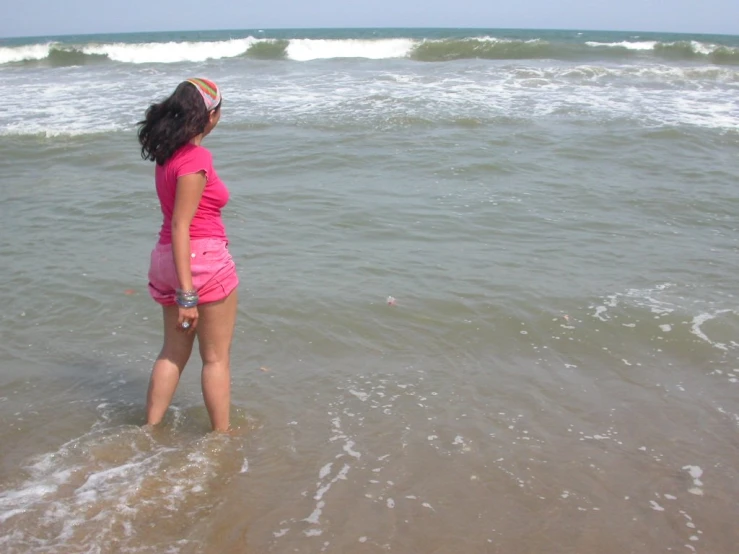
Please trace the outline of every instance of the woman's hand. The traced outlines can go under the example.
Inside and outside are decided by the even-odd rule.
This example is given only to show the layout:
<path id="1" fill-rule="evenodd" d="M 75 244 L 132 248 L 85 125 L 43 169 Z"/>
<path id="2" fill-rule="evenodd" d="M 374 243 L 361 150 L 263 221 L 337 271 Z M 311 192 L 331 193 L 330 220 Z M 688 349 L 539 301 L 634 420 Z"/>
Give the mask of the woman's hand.
<path id="1" fill-rule="evenodd" d="M 197 307 L 193 307 L 189 308 L 179 307 L 178 320 L 178 330 L 187 333 L 193 333 L 197 326 L 199 316 Z"/>

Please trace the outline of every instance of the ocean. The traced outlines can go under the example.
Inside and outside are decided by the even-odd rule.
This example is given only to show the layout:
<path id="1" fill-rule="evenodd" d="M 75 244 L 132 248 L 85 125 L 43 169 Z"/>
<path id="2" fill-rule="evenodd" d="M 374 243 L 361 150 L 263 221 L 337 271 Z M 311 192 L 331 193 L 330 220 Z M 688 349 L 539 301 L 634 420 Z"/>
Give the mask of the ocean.
<path id="1" fill-rule="evenodd" d="M 15 553 L 513 553 L 727 553 L 736 552 L 739 484 L 739 37 L 647 33 L 473 29 L 256 30 L 0 39 L 0 216 L 0 552 Z M 147 107 L 189 76 L 208 76 L 223 88 L 222 122 L 205 142 L 232 197 L 223 215 L 241 278 L 239 315 L 233 348 L 233 435 L 212 435 L 201 396 L 197 355 L 190 361 L 164 424 L 155 430 L 142 429 L 148 373 L 161 345 L 161 311 L 147 294 L 146 272 L 161 220 L 150 163 L 141 160 L 135 130 Z"/>

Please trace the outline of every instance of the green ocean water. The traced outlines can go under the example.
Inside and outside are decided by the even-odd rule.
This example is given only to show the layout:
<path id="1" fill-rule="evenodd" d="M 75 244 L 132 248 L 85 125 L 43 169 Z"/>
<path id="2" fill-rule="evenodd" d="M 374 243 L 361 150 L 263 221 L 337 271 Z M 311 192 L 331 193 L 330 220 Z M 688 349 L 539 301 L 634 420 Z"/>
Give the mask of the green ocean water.
<path id="1" fill-rule="evenodd" d="M 561 31 L 377 30 L 242 31 L 6 39 L 0 44 L 0 91 L 9 99 L 0 115 L 1 228 L 0 397 L 0 550 L 7 552 L 581 552 L 731 551 L 735 544 L 739 364 L 737 359 L 739 112 L 738 37 Z M 161 344 L 160 313 L 145 291 L 148 256 L 161 223 L 150 164 L 140 160 L 134 128 L 146 107 L 191 74 L 212 77 L 224 89 L 223 119 L 206 144 L 232 197 L 223 215 L 243 284 L 233 355 L 234 419 L 242 432 L 232 437 L 208 437 L 196 359 L 188 366 L 166 425 L 153 433 L 140 429 L 148 372 Z"/>
<path id="2" fill-rule="evenodd" d="M 739 65 L 739 38 L 731 35 L 693 35 L 673 33 L 557 30 L 480 29 L 399 29 L 268 29 L 172 32 L 33 37 L 0 39 L 0 63 L 29 62 L 41 59 L 52 65 L 61 66 L 88 63 L 106 58 L 116 60 L 116 55 L 103 49 L 93 54 L 90 50 L 102 45 L 118 45 L 140 51 L 132 57 L 139 62 L 147 60 L 144 46 L 180 45 L 189 50 L 195 45 L 210 46 L 246 40 L 250 42 L 240 55 L 252 58 L 272 60 L 291 58 L 290 43 L 310 41 L 339 43 L 334 54 L 338 57 L 347 56 L 346 47 L 366 41 L 374 43 L 397 40 L 412 42 L 404 56 L 421 61 L 434 62 L 461 59 L 549 59 L 578 60 L 647 58 L 652 57 L 663 60 L 704 61 L 722 65 Z M 22 55 L 23 47 L 50 45 L 48 56 L 42 57 L 38 54 Z M 224 57 L 216 51 L 209 54 L 215 59 Z M 364 57 L 360 54 L 348 57 Z"/>

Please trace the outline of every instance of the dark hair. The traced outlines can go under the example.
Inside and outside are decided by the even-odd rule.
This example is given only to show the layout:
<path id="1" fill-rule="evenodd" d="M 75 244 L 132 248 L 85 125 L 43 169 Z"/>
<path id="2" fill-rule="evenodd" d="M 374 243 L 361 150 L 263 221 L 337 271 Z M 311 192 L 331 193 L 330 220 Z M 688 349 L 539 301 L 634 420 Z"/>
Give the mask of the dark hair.
<path id="1" fill-rule="evenodd" d="M 139 122 L 138 137 L 141 147 L 141 155 L 143 159 L 154 161 L 159 165 L 163 165 L 175 152 L 193 138 L 204 131 L 209 121 L 209 113 L 206 108 L 202 96 L 195 86 L 186 81 L 179 85 L 169 97 L 160 103 L 152 104 L 146 111 L 145 119 Z"/>

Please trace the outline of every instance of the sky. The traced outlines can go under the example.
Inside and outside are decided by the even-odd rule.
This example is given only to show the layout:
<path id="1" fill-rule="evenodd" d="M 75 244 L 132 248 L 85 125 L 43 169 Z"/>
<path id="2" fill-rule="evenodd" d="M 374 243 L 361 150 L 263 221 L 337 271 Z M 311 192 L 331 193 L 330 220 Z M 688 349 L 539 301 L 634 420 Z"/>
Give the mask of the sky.
<path id="1" fill-rule="evenodd" d="M 241 29 L 368 27 L 452 27 L 611 30 L 739 34 L 739 0 L 250 0 L 119 0 L 0 0 L 0 37 L 81 34 L 150 31 Z"/>

